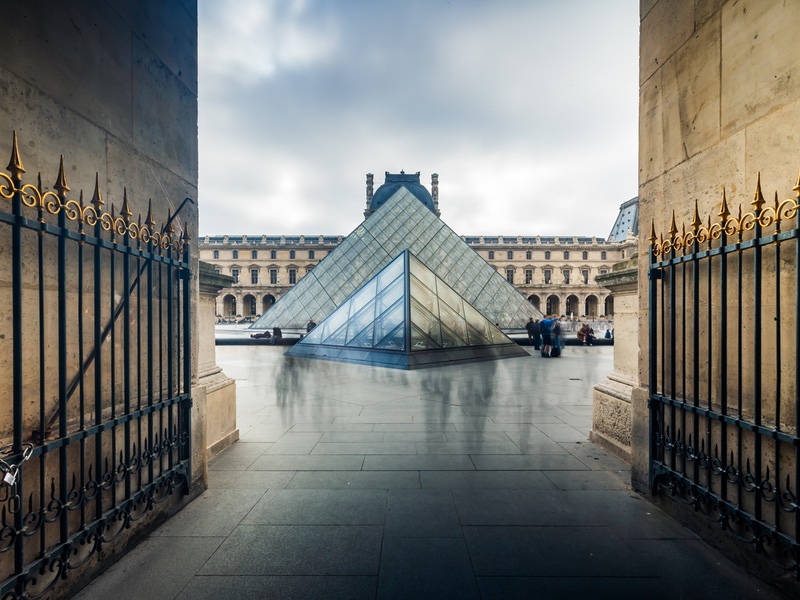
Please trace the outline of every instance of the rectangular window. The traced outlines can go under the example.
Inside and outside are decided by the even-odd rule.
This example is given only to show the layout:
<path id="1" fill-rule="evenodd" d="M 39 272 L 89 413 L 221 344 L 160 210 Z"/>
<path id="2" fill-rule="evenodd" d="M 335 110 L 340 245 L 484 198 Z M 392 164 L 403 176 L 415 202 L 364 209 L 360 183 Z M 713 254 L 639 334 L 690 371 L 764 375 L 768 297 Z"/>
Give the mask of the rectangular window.
<path id="1" fill-rule="evenodd" d="M 278 283 L 278 273 L 277 269 L 270 269 L 269 273 L 270 275 L 270 284 L 274 285 Z"/>
<path id="2" fill-rule="evenodd" d="M 258 251 L 253 249 L 251 253 L 252 259 L 257 259 L 258 257 Z"/>
<path id="3" fill-rule="evenodd" d="M 215 259 L 219 259 L 219 250 L 214 250 L 213 253 L 213 258 Z"/>
<path id="4" fill-rule="evenodd" d="M 533 275 L 533 270 L 531 269 L 526 269 L 525 272 L 525 282 L 526 284 L 530 284 L 532 283 Z"/>
<path id="5" fill-rule="evenodd" d="M 563 271 L 564 282 L 565 284 L 569 284 L 570 282 L 570 271 L 566 270 Z"/>
<path id="6" fill-rule="evenodd" d="M 238 250 L 233 250 L 232 253 L 232 258 L 234 259 L 238 259 Z"/>
<path id="7" fill-rule="evenodd" d="M 581 270 L 583 281 L 584 284 L 588 284 L 589 282 L 589 271 L 587 270 Z"/>
<path id="8" fill-rule="evenodd" d="M 315 259 L 315 251 L 313 250 L 309 250 L 308 253 L 308 258 L 311 259 Z"/>
<path id="9" fill-rule="evenodd" d="M 297 278 L 297 273 L 296 269 L 289 269 L 289 284 L 292 285 L 296 284 Z"/>
<path id="10" fill-rule="evenodd" d="M 509 283 L 513 284 L 514 282 L 514 270 L 512 269 L 507 269 L 506 272 L 506 278 Z"/>
<path id="11" fill-rule="evenodd" d="M 258 284 L 258 270 L 256 269 L 251 269 L 251 284 L 256 285 L 254 284 Z"/>
<path id="12" fill-rule="evenodd" d="M 600 269 L 599 272 L 601 274 L 607 274 L 607 269 Z"/>
<path id="13" fill-rule="evenodd" d="M 277 254 L 276 250 L 271 250 L 270 253 L 270 258 L 274 260 L 277 256 Z"/>
<path id="14" fill-rule="evenodd" d="M 545 284 L 549 284 L 551 283 L 551 279 L 552 273 L 550 269 L 545 269 L 544 272 L 544 282 Z"/>
<path id="15" fill-rule="evenodd" d="M 231 274 L 234 280 L 235 284 L 239 283 L 239 269 L 235 268 L 231 270 Z"/>

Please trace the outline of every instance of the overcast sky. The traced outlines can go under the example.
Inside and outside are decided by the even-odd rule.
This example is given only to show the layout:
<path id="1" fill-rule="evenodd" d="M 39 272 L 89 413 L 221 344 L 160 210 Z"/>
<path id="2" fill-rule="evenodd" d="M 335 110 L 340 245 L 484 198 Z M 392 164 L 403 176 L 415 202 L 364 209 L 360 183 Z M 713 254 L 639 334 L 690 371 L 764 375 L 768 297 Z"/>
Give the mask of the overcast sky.
<path id="1" fill-rule="evenodd" d="M 637 195 L 638 67 L 638 0 L 199 0 L 199 40 L 200 234 L 347 234 L 363 220 L 366 173 L 375 173 L 375 189 L 384 182 L 384 172 L 421 172 L 421 182 L 430 189 L 430 173 L 439 173 L 441 218 L 460 235 L 609 235 L 620 204 Z"/>

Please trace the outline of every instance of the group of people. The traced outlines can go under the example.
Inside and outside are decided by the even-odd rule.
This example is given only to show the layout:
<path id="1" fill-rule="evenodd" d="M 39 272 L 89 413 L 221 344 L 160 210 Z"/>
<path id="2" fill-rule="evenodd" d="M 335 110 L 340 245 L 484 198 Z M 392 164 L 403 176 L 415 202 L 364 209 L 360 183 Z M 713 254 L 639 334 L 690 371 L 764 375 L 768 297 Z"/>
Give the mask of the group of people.
<path id="1" fill-rule="evenodd" d="M 561 322 L 563 318 L 554 314 L 545 316 L 542 320 L 530 319 L 526 326 L 529 340 L 536 350 L 540 350 L 543 357 L 560 357 L 563 348 L 562 337 L 562 327 Z M 595 332 L 589 323 L 583 323 L 576 333 L 579 341 L 584 345 L 594 345 L 596 338 Z M 612 339 L 613 331 L 606 329 L 605 338 Z"/>
<path id="2" fill-rule="evenodd" d="M 561 335 L 562 331 L 560 319 L 556 314 L 546 316 L 541 320 L 534 320 L 532 317 L 526 325 L 526 329 L 528 333 L 529 340 L 533 345 L 536 350 L 540 350 L 542 357 L 560 357 L 562 350 L 562 342 Z"/>

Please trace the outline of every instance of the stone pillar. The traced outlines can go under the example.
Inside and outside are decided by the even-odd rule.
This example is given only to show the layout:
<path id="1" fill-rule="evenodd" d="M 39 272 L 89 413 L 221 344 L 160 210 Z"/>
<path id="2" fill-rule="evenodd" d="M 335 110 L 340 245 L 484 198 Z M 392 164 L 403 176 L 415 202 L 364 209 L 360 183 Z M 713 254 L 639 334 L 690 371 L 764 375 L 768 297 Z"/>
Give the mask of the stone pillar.
<path id="1" fill-rule="evenodd" d="M 638 380 L 638 274 L 637 259 L 635 255 L 630 260 L 614 265 L 611 273 L 597 276 L 595 280 L 598 284 L 610 290 L 614 298 L 614 368 L 605 381 L 594 386 L 592 424 L 590 440 L 629 463 L 632 459 L 632 396 Z"/>
<path id="2" fill-rule="evenodd" d="M 215 304 L 217 296 L 221 290 L 231 285 L 232 277 L 216 273 L 210 264 L 200 262 L 198 322 L 199 337 L 198 382 L 194 391 L 195 405 L 204 404 L 201 408 L 205 413 L 205 440 L 203 446 L 205 453 L 204 463 L 239 439 L 239 431 L 236 425 L 236 393 L 235 380 L 228 377 L 216 363 L 215 350 Z"/>

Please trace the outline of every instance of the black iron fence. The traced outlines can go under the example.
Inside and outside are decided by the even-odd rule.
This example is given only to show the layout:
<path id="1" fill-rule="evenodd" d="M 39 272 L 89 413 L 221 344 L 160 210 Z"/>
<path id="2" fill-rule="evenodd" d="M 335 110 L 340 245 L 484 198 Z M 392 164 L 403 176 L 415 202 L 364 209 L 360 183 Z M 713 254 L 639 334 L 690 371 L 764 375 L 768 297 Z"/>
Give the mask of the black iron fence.
<path id="1" fill-rule="evenodd" d="M 191 397 L 189 238 L 187 231 L 177 234 L 171 214 L 162 228 L 157 227 L 151 209 L 145 218 L 132 219 L 126 191 L 118 214 L 102 200 L 97 177 L 91 201 L 70 199 L 62 161 L 52 192 L 41 185 L 21 182 L 24 172 L 15 134 L 8 174 L 0 173 L 0 201 L 10 208 L 0 211 L 0 482 L 0 598 L 40 598 L 72 570 L 92 560 L 98 552 L 190 479 Z"/>
<path id="2" fill-rule="evenodd" d="M 649 296 L 650 486 L 681 500 L 769 558 L 775 564 L 800 576 L 800 515 L 797 486 L 800 481 L 800 409 L 798 379 L 800 348 L 800 230 L 798 224 L 800 201 L 800 179 L 794 188 L 796 198 L 767 203 L 762 195 L 760 177 L 750 211 L 731 214 L 724 192 L 718 215 L 702 222 L 696 206 L 691 224 L 678 229 L 673 211 L 669 234 L 657 236 L 653 225 L 650 240 Z"/>

